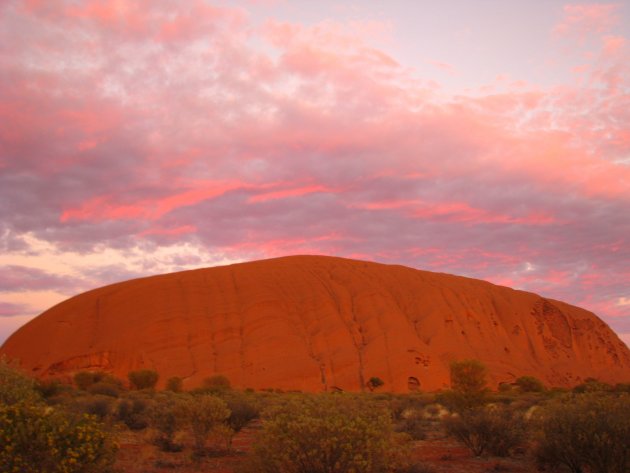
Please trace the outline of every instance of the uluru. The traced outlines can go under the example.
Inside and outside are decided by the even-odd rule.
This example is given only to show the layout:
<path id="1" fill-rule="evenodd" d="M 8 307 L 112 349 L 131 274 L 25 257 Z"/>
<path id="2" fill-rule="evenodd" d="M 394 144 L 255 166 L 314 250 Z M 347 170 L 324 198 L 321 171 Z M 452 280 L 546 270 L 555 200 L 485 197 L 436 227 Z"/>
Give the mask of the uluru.
<path id="1" fill-rule="evenodd" d="M 47 310 L 14 333 L 0 349 L 10 358 L 19 359 L 23 367 L 37 377 L 66 377 L 82 370 L 104 370 L 124 379 L 129 371 L 144 368 L 158 371 L 162 383 L 171 376 L 183 377 L 185 387 L 196 387 L 207 377 L 217 374 L 226 375 L 234 386 L 242 388 L 314 391 L 363 390 L 371 377 L 379 377 L 388 391 L 435 390 L 449 387 L 449 363 L 456 360 L 478 359 L 487 366 L 491 388 L 525 375 L 539 377 L 546 385 L 570 387 L 590 377 L 611 383 L 630 381 L 630 350 L 602 320 L 587 310 L 534 294 L 469 278 L 390 265 L 326 256 L 292 256 L 167 274 L 120 282 L 77 295 Z"/>

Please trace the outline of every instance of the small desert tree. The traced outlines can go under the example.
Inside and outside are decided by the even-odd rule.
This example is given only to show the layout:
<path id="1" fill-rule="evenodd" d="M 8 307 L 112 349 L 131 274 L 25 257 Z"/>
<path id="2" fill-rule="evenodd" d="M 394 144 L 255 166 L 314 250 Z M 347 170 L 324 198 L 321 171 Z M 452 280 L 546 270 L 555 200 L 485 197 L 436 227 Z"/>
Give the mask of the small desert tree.
<path id="1" fill-rule="evenodd" d="M 486 388 L 486 367 L 478 360 L 470 359 L 472 360 L 455 361 L 451 362 L 450 367 L 451 385 L 453 390 L 466 394 L 475 394 L 483 392 Z"/>
<path id="2" fill-rule="evenodd" d="M 450 365 L 450 371 L 452 391 L 446 393 L 441 397 L 441 401 L 451 409 L 460 412 L 474 408 L 484 403 L 487 391 L 486 368 L 479 360 L 472 360 L 453 361 Z"/>

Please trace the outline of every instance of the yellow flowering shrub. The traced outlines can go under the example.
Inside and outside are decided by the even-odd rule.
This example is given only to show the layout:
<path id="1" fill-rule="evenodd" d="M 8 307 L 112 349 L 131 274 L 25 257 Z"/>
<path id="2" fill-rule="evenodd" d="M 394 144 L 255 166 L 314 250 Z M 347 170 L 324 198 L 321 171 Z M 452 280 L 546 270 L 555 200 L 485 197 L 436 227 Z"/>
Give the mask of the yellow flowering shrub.
<path id="1" fill-rule="evenodd" d="M 14 404 L 22 401 L 35 402 L 40 400 L 40 395 L 35 389 L 36 385 L 35 381 L 20 370 L 18 364 L 11 361 L 3 354 L 0 358 L 0 404 Z"/>
<path id="2" fill-rule="evenodd" d="M 73 417 L 48 406 L 37 404 L 18 403 L 13 405 L 0 405 L 0 471 L 8 473 L 95 473 L 105 471 L 113 464 L 116 447 L 110 436 L 92 416 L 86 415 Z"/>

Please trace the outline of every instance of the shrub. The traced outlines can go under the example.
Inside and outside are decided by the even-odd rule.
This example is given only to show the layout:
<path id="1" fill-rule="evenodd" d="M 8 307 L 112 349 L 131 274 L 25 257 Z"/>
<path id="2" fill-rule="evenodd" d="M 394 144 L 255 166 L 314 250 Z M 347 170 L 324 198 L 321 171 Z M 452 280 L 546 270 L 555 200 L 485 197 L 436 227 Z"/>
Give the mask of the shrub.
<path id="1" fill-rule="evenodd" d="M 78 389 L 86 391 L 94 384 L 101 383 L 113 386 L 119 389 L 122 388 L 122 382 L 110 374 L 103 371 L 78 371 L 73 377 L 74 383 Z"/>
<path id="2" fill-rule="evenodd" d="M 617 396 L 606 393 L 589 393 L 591 394 L 572 395 L 552 401 L 540 411 L 539 423 L 540 433 L 537 451 L 537 457 L 540 464 L 554 466 L 563 465 L 574 473 L 579 473 L 586 470 L 592 473 L 624 473 L 630 471 L 630 400 L 630 396 L 623 394 Z"/>
<path id="3" fill-rule="evenodd" d="M 516 379 L 515 383 L 519 388 L 521 392 L 543 392 L 545 389 L 545 387 L 541 380 L 535 377 L 531 376 L 523 376 Z"/>
<path id="4" fill-rule="evenodd" d="M 238 432 L 253 419 L 259 417 L 259 408 L 253 401 L 251 397 L 240 394 L 236 394 L 225 398 L 230 414 L 227 420 L 227 424 L 236 432 Z"/>
<path id="5" fill-rule="evenodd" d="M 94 473 L 108 470 L 113 462 L 116 447 L 110 436 L 93 417 L 85 415 L 78 417 L 71 417 L 50 407 L 21 403 L 10 406 L 0 406 L 0 470 L 8 472 L 33 473 Z"/>
<path id="6" fill-rule="evenodd" d="M 71 390 L 72 390 L 71 386 L 63 383 L 57 379 L 47 379 L 36 382 L 35 390 L 45 399 L 51 399 Z"/>
<path id="7" fill-rule="evenodd" d="M 195 453 L 200 455 L 205 453 L 206 442 L 210 433 L 216 427 L 222 424 L 228 419 L 230 412 L 225 401 L 215 396 L 209 395 L 199 395 L 189 399 L 185 406 L 186 418 L 191 427 L 194 439 L 195 447 Z"/>
<path id="8" fill-rule="evenodd" d="M 204 379 L 202 382 L 202 388 L 207 390 L 216 391 L 225 391 L 231 389 L 231 384 L 229 380 L 226 376 L 222 375 L 214 375 Z"/>
<path id="9" fill-rule="evenodd" d="M 368 380 L 367 385 L 371 392 L 372 391 L 384 385 L 384 381 L 378 377 L 372 377 Z"/>
<path id="10" fill-rule="evenodd" d="M 115 397 L 119 397 L 121 389 L 119 385 L 106 381 L 98 381 L 88 386 L 87 391 L 91 394 L 98 395 L 102 395 L 117 398 Z"/>
<path id="11" fill-rule="evenodd" d="M 426 433 L 429 427 L 430 421 L 424 418 L 421 413 L 417 412 L 405 417 L 398 421 L 395 426 L 395 430 L 398 432 L 403 432 L 409 435 L 414 440 L 424 440 L 426 437 Z"/>
<path id="12" fill-rule="evenodd" d="M 230 426 L 224 423 L 220 423 L 213 426 L 208 435 L 208 442 L 212 451 L 217 452 L 229 452 L 232 447 L 232 442 L 235 432 Z M 203 451 L 199 451 L 198 453 L 203 453 Z"/>
<path id="13" fill-rule="evenodd" d="M 601 382 L 595 378 L 587 378 L 583 383 L 574 387 L 573 390 L 574 393 L 602 392 L 607 391 L 612 391 L 613 387 L 607 383 Z"/>
<path id="14" fill-rule="evenodd" d="M 41 399 L 40 395 L 36 390 L 36 382 L 25 374 L 20 371 L 16 363 L 11 362 L 3 355 L 0 359 L 0 404 L 11 405 L 21 402 L 35 402 Z"/>
<path id="15" fill-rule="evenodd" d="M 449 411 L 459 413 L 464 413 L 468 411 L 482 408 L 488 399 L 486 393 L 465 393 L 451 390 L 439 393 L 436 397 L 437 401 L 448 409 Z"/>
<path id="16" fill-rule="evenodd" d="M 113 401 L 110 397 L 101 395 L 97 395 L 93 397 L 86 399 L 82 404 L 82 409 L 84 413 L 94 416 L 100 421 L 103 421 L 108 418 L 112 412 L 113 406 Z"/>
<path id="17" fill-rule="evenodd" d="M 174 395 L 170 396 L 162 396 L 156 399 L 157 402 L 152 406 L 149 412 L 150 425 L 158 431 L 158 435 L 154 440 L 155 444 L 163 451 L 180 451 L 183 447 L 175 443 L 175 434 L 181 430 L 184 426 L 186 421 L 186 408 L 187 398 L 179 395 Z"/>
<path id="18" fill-rule="evenodd" d="M 166 385 L 166 390 L 171 391 L 177 393 L 181 392 L 183 389 L 183 381 L 181 377 L 172 377 L 167 380 Z"/>
<path id="19" fill-rule="evenodd" d="M 372 473 L 384 471 L 390 466 L 397 450 L 396 439 L 393 433 L 391 422 L 391 415 L 386 409 L 359 399 L 348 398 L 343 395 L 327 396 L 320 396 L 291 398 L 283 405 L 273 407 L 265 413 L 261 435 L 254 446 L 254 450 L 258 463 L 258 471 L 269 473 L 281 472 L 302 473 L 339 473 L 343 472 Z"/>
<path id="20" fill-rule="evenodd" d="M 128 373 L 128 379 L 130 383 L 131 388 L 139 390 L 150 389 L 154 389 L 157 383 L 159 376 L 157 372 L 153 370 L 143 369 L 142 370 L 132 371 Z"/>
<path id="21" fill-rule="evenodd" d="M 73 375 L 73 380 L 76 387 L 81 390 L 85 390 L 91 385 L 96 382 L 95 377 L 95 373 L 87 371 L 79 371 Z"/>
<path id="22" fill-rule="evenodd" d="M 510 450 L 515 447 L 523 440 L 525 432 L 525 424 L 521 414 L 505 406 L 490 406 L 476 408 L 451 417 L 445 420 L 445 426 L 448 433 L 466 445 L 474 455 L 479 456 L 487 452 L 497 456 L 507 456 Z"/>
<path id="23" fill-rule="evenodd" d="M 143 399 L 125 399 L 118 404 L 116 412 L 116 419 L 124 423 L 130 430 L 141 430 L 146 428 L 148 424 L 147 402 Z"/>

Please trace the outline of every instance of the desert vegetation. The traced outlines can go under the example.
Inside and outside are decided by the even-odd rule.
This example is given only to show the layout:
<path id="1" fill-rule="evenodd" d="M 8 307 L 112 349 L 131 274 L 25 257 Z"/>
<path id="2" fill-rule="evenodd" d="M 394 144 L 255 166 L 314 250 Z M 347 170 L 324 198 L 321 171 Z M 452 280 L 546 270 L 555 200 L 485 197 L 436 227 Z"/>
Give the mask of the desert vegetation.
<path id="1" fill-rule="evenodd" d="M 532 376 L 524 376 L 493 390 L 488 385 L 485 366 L 476 360 L 456 360 L 451 366 L 452 389 L 437 393 L 391 394 L 379 382 L 367 393 L 283 393 L 276 390 L 235 390 L 227 377 L 219 374 L 205 380 L 199 388 L 187 392 L 181 378 L 169 378 L 158 388 L 159 373 L 149 370 L 132 371 L 126 380 L 120 380 L 105 372 L 78 371 L 72 379 L 37 381 L 22 373 L 17 364 L 0 359 L 0 471 L 19 473 L 156 473 L 161 471 L 243 473 L 417 473 L 510 471 L 517 472 L 537 471 L 581 473 L 624 473 L 630 470 L 630 393 L 627 384 L 610 386 L 590 378 L 571 390 L 547 389 L 543 382 Z"/>

